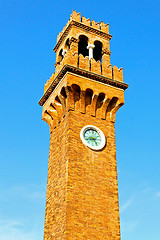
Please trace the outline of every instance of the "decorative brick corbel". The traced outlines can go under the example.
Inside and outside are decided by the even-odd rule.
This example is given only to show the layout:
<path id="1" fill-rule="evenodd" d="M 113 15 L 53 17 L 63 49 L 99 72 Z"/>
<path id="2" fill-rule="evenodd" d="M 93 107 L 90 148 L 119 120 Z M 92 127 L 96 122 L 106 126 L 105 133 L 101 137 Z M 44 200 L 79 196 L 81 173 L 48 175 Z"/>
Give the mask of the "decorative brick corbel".
<path id="1" fill-rule="evenodd" d="M 50 134 L 52 131 L 53 119 L 51 115 L 46 111 L 42 114 L 42 120 L 46 122 L 49 126 L 50 130 Z"/>
<path id="2" fill-rule="evenodd" d="M 106 114 L 107 108 L 109 104 L 111 99 L 107 97 L 107 98 L 104 99 L 102 107 L 101 106 L 100 110 L 99 114 L 100 112 L 100 118 L 105 120 L 106 118 Z"/>
<path id="3" fill-rule="evenodd" d="M 84 114 L 85 112 L 85 91 L 83 90 L 81 90 L 80 101 L 80 112 Z"/>
<path id="4" fill-rule="evenodd" d="M 63 114 L 63 112 L 62 105 L 58 103 L 57 103 L 55 100 L 53 104 L 52 104 L 54 108 L 55 108 L 57 112 L 58 122 L 60 122 L 62 118 Z"/>
<path id="5" fill-rule="evenodd" d="M 66 114 L 66 101 L 65 97 L 60 94 L 59 96 L 58 96 L 60 101 L 62 105 L 63 111 L 63 116 L 67 115 Z"/>
<path id="6" fill-rule="evenodd" d="M 59 122 L 57 110 L 55 109 L 50 105 L 47 110 L 47 112 L 52 118 L 52 127 L 53 129 L 56 125 L 57 127 L 58 122 Z"/>
<path id="7" fill-rule="evenodd" d="M 69 111 L 71 110 L 74 111 L 74 94 L 70 86 L 66 86 L 65 89 L 67 95 L 66 102 L 66 110 Z"/>
<path id="8" fill-rule="evenodd" d="M 98 98 L 98 96 L 99 95 L 95 94 L 92 99 L 91 108 L 91 114 L 92 116 L 96 116 L 96 106 Z"/>
<path id="9" fill-rule="evenodd" d="M 111 111 L 110 114 L 110 118 L 111 122 L 115 123 L 115 117 L 117 112 L 120 107 L 124 105 L 124 104 L 125 103 L 120 100 L 118 100 L 115 106 Z"/>
<path id="10" fill-rule="evenodd" d="M 74 37 L 71 37 L 69 41 L 69 44 L 72 44 L 72 42 L 76 43 L 80 42 L 78 41 L 80 40 Z"/>
<path id="11" fill-rule="evenodd" d="M 106 48 L 102 50 L 102 55 L 107 54 L 107 55 L 111 55 L 111 51 L 107 48 Z"/>

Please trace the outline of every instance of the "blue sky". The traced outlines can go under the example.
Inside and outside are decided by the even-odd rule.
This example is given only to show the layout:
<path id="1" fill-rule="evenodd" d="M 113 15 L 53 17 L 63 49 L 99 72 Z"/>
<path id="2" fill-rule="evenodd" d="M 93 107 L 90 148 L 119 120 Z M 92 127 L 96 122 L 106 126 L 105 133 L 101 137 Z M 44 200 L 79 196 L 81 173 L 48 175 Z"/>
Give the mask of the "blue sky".
<path id="1" fill-rule="evenodd" d="M 68 20 L 73 9 L 82 13 L 85 17 L 110 24 L 110 32 L 113 36 L 111 43 L 111 64 L 124 68 L 124 81 L 130 85 L 125 94 L 125 104 L 118 112 L 116 118 L 116 138 L 120 207 L 121 229 L 122 240 L 160 240 L 159 226 L 160 206 L 160 160 L 159 141 L 160 129 L 159 125 L 160 119 L 159 97 L 160 85 L 160 22 L 159 18 L 160 10 L 160 2 L 156 0 L 140 1 L 136 0 L 94 1 L 83 0 L 79 1 L 23 0 L 6 0 L 0 2 L 0 48 L 1 56 L 0 60 L 1 116 L 0 120 L 1 124 L 0 153 L 1 160 L 0 175 L 0 240 L 36 240 L 43 239 L 43 234 L 48 160 L 49 142 L 49 130 L 47 124 L 41 120 L 41 113 L 42 109 L 38 104 L 38 100 L 42 97 L 44 84 L 54 71 L 55 54 L 52 50 L 56 43 L 56 37 Z"/>

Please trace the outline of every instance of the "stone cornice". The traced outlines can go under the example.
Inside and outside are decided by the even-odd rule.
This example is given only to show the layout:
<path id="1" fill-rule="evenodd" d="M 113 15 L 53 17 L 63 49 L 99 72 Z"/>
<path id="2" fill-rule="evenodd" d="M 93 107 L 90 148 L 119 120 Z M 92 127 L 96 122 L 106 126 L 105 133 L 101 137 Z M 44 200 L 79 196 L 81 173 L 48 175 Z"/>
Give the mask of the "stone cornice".
<path id="1" fill-rule="evenodd" d="M 115 80 L 105 77 L 102 75 L 96 74 L 92 72 L 81 69 L 70 65 L 64 65 L 60 72 L 59 73 L 53 81 L 47 90 L 42 97 L 39 102 L 39 105 L 43 106 L 46 101 L 54 90 L 57 85 L 63 77 L 67 72 L 74 73 L 79 75 L 96 81 L 99 82 L 110 85 L 116 87 L 120 89 L 126 90 L 128 88 L 128 84 Z"/>
<path id="2" fill-rule="evenodd" d="M 72 26 L 75 26 L 82 29 L 96 34 L 103 37 L 109 39 L 109 41 L 112 37 L 113 36 L 102 31 L 92 27 L 93 26 L 88 26 L 80 22 L 78 22 L 74 20 L 72 20 L 67 27 L 58 41 L 56 45 L 53 50 L 56 52 L 58 48 L 63 41 L 64 39 L 68 34 Z"/>

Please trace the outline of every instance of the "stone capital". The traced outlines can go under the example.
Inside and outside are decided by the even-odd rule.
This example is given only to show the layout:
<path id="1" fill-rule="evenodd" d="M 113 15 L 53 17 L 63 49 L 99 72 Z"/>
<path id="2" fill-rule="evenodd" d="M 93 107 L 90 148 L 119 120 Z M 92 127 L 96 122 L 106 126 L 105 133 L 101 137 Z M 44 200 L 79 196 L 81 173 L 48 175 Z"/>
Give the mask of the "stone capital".
<path id="1" fill-rule="evenodd" d="M 91 44 L 90 43 L 87 47 L 87 49 L 94 49 L 95 45 Z"/>

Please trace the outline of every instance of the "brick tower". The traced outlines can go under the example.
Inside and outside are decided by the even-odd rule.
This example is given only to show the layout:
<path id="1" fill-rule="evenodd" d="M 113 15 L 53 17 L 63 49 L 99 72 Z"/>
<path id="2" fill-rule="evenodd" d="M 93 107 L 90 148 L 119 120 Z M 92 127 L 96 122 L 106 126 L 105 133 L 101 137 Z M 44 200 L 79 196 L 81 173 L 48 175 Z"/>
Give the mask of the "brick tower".
<path id="1" fill-rule="evenodd" d="M 117 174 L 116 160 L 115 129 L 114 125 L 116 112 L 124 103 L 124 90 L 129 86 L 123 82 L 123 68 L 118 69 L 115 65 L 112 67 L 110 63 L 110 51 L 109 42 L 112 36 L 109 33 L 109 26 L 103 22 L 99 23 L 81 16 L 81 14 L 73 11 L 68 22 L 58 36 L 56 45 L 54 49 L 56 53 L 55 73 L 50 78 L 45 85 L 44 94 L 39 103 L 43 108 L 42 119 L 48 123 L 50 128 L 50 145 L 48 175 L 45 219 L 44 240 L 77 240 L 81 239 L 92 240 L 97 239 L 120 240 L 120 229 Z"/>

